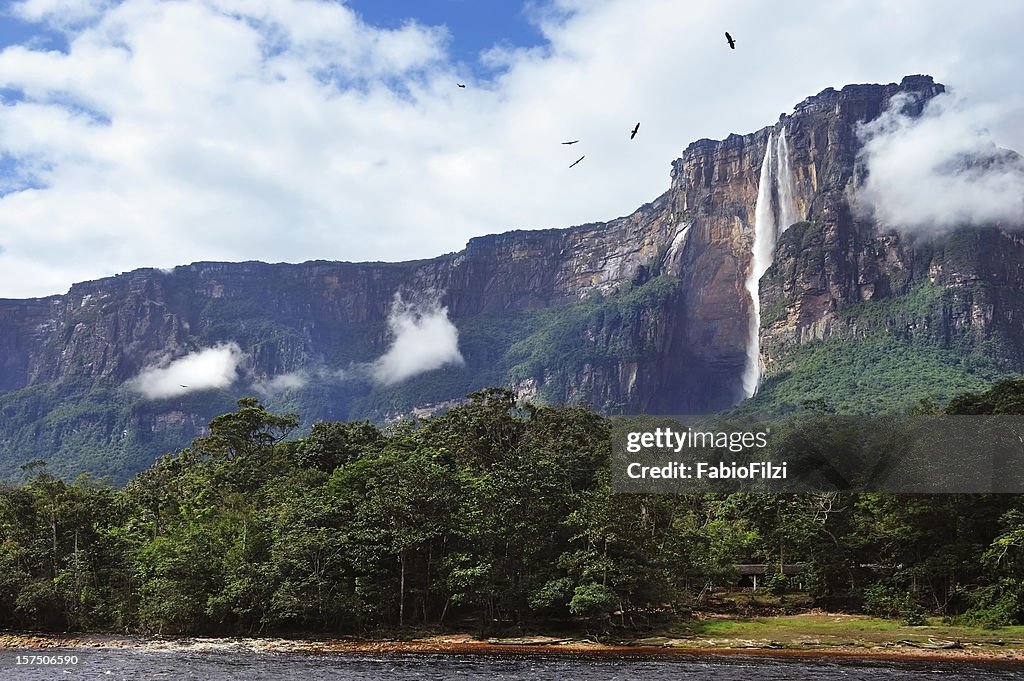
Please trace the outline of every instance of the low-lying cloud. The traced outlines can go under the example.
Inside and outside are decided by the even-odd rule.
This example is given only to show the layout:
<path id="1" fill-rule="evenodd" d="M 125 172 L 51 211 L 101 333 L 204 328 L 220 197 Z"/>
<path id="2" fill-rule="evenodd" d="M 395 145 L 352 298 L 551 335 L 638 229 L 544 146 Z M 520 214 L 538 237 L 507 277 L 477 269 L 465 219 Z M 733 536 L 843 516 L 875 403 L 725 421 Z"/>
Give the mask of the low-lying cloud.
<path id="1" fill-rule="evenodd" d="M 408 302 L 403 300 L 400 294 L 396 294 L 387 321 L 392 337 L 391 345 L 383 355 L 369 365 L 370 375 L 377 384 L 393 385 L 419 374 L 450 364 L 462 365 L 464 361 L 458 347 L 458 330 L 448 317 L 448 310 L 435 299 L 423 302 Z"/>
<path id="2" fill-rule="evenodd" d="M 227 343 L 204 349 L 174 360 L 165 357 L 155 364 L 145 368 L 134 378 L 128 382 L 128 387 L 140 393 L 147 399 L 160 399 L 180 396 L 192 392 L 229 387 L 238 378 L 238 366 L 244 356 L 238 345 L 234 343 Z"/>
<path id="3" fill-rule="evenodd" d="M 918 118 L 903 113 L 910 97 L 895 97 L 890 108 L 875 120 L 860 127 L 859 133 L 865 144 L 861 153 L 867 169 L 867 179 L 858 192 L 860 199 L 883 225 L 905 231 L 933 234 L 943 233 L 961 226 L 995 224 L 1007 229 L 1018 229 L 1024 226 L 1024 162 L 1019 155 L 997 147 L 988 131 L 988 123 L 998 117 L 991 107 L 969 106 L 951 94 L 942 94 L 931 100 Z"/>
<path id="4" fill-rule="evenodd" d="M 253 385 L 253 389 L 265 397 L 268 397 L 283 392 L 300 389 L 306 386 L 310 379 L 309 374 L 305 371 L 297 371 L 278 375 L 257 381 Z"/>
<path id="5" fill-rule="evenodd" d="M 458 330 L 448 317 L 448 309 L 440 305 L 437 297 L 409 302 L 397 293 L 386 321 L 391 337 L 389 346 L 383 355 L 371 362 L 350 367 L 349 371 L 322 367 L 302 369 L 265 378 L 251 383 L 252 389 L 265 398 L 284 392 L 302 389 L 315 380 L 333 382 L 368 376 L 377 385 L 394 385 L 419 374 L 451 364 L 461 365 L 465 362 L 458 348 Z M 165 399 L 205 390 L 226 388 L 239 379 L 239 367 L 245 357 L 238 344 L 231 342 L 203 349 L 176 359 L 166 356 L 146 367 L 126 384 L 128 388 L 142 394 L 147 399 Z"/>
<path id="6" fill-rule="evenodd" d="M 256 392 L 265 397 L 270 397 L 283 392 L 298 390 L 307 386 L 311 381 L 315 380 L 325 383 L 335 383 L 349 379 L 348 372 L 342 369 L 332 369 L 321 366 L 313 368 L 307 368 L 268 377 L 254 382 L 251 386 Z"/>

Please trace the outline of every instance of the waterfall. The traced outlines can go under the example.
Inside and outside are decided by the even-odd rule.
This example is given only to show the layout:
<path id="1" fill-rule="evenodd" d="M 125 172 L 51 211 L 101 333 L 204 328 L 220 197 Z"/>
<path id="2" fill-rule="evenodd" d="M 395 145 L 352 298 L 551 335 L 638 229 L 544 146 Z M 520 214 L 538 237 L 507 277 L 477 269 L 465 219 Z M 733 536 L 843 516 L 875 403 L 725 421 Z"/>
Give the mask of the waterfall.
<path id="1" fill-rule="evenodd" d="M 669 264 L 675 263 L 677 257 L 685 248 L 689 235 L 689 230 L 692 223 L 683 221 L 679 224 L 675 235 L 670 245 L 665 258 L 665 262 Z"/>
<path id="2" fill-rule="evenodd" d="M 772 135 L 770 132 L 760 172 L 758 193 L 755 205 L 754 238 L 751 256 L 751 268 L 745 286 L 751 297 L 753 313 L 750 318 L 748 341 L 746 351 L 746 362 L 742 380 L 744 393 L 747 397 L 751 397 L 756 393 L 760 377 L 759 331 L 760 321 L 759 279 L 770 265 L 774 243 L 775 226 L 771 198 L 771 175 Z"/>
<path id="3" fill-rule="evenodd" d="M 777 238 L 780 233 L 797 221 L 797 212 L 794 199 L 793 182 L 785 127 L 776 141 L 769 133 L 760 172 L 758 191 L 754 213 L 754 238 L 751 255 L 751 268 L 744 285 L 751 297 L 752 313 L 749 323 L 749 333 L 746 351 L 746 362 L 742 378 L 742 386 L 746 397 L 751 397 L 757 392 L 761 375 L 760 346 L 759 342 L 760 314 L 759 283 L 762 276 L 772 264 Z M 773 158 L 776 164 L 773 173 Z"/>
<path id="4" fill-rule="evenodd" d="M 786 129 L 783 128 L 778 139 L 776 152 L 777 164 L 776 184 L 778 192 L 778 220 L 776 226 L 777 232 L 773 240 L 771 257 L 773 257 L 774 243 L 778 236 L 798 220 L 794 197 L 794 186 L 790 163 L 788 146 L 786 136 Z"/>

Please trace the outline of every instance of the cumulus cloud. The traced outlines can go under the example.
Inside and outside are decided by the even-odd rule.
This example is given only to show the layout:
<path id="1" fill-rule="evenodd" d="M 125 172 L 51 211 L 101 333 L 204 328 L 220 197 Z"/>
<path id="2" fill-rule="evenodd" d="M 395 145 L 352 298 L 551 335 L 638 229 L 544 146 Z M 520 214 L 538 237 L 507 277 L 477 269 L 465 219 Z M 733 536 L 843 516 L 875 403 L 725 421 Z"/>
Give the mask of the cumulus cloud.
<path id="1" fill-rule="evenodd" d="M 128 387 L 140 393 L 147 399 L 160 399 L 180 396 L 187 393 L 228 387 L 237 379 L 239 362 L 245 357 L 236 343 L 227 343 L 204 349 L 177 359 L 164 358 L 153 365 L 146 367 L 134 378 L 128 382 Z"/>
<path id="2" fill-rule="evenodd" d="M 396 294 L 387 321 L 392 338 L 388 351 L 369 365 L 370 375 L 377 384 L 389 385 L 399 383 L 416 375 L 450 364 L 462 365 L 464 361 L 458 348 L 458 330 L 448 317 L 448 310 L 435 299 L 416 303 L 404 301 L 400 294 Z"/>
<path id="3" fill-rule="evenodd" d="M 0 298 L 64 292 L 70 284 L 144 266 L 165 267 L 201 260 L 394 260 L 422 258 L 459 250 L 471 236 L 520 228 L 562 227 L 625 215 L 667 189 L 669 164 L 691 140 L 759 129 L 808 95 L 831 85 L 897 81 L 907 73 L 930 73 L 974 101 L 1013 97 L 1024 53 L 1018 27 L 1024 23 L 1024 2 L 995 0 L 986 12 L 960 0 L 765 3 L 715 0 L 530 0 L 542 44 L 524 50 L 513 46 L 488 50 L 473 64 L 452 56 L 457 38 L 446 27 L 409 23 L 396 28 L 377 27 L 337 0 L 26 0 L 15 6 L 18 16 L 65 37 L 60 49 L 30 40 L 0 50 L 0 234 L 8 251 L 0 256 Z M 992 128 L 1001 146 L 1024 149 L 1024 117 L 1010 109 Z M 736 51 L 724 45 L 726 28 L 739 42 Z M 638 119 L 644 124 L 635 140 L 628 133 Z M 567 166 L 583 152 L 587 160 L 570 171 Z M 559 141 L 579 138 L 581 144 L 562 148 Z"/>
<path id="4" fill-rule="evenodd" d="M 915 103 L 910 95 L 896 98 L 879 118 L 860 127 L 859 133 L 864 141 L 862 158 L 866 164 L 867 178 L 857 194 L 872 209 L 882 224 L 907 231 L 940 233 L 965 225 L 997 224 L 1005 228 L 1024 228 L 1024 160 L 1017 154 L 997 147 L 988 128 L 996 113 L 991 107 L 973 106 L 949 94 L 943 94 L 930 101 L 918 118 L 905 113 Z"/>

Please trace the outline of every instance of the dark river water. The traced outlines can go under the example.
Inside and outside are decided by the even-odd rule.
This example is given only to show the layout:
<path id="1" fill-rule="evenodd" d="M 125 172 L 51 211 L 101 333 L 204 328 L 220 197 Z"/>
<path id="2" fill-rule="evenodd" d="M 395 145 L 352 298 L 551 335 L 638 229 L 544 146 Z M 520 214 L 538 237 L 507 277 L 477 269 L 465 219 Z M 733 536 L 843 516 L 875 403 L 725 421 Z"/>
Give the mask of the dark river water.
<path id="1" fill-rule="evenodd" d="M 751 680 L 910 681 L 941 678 L 960 679 L 1024 679 L 1024 668 L 998 667 L 944 663 L 887 663 L 804 661 L 778 661 L 762 658 L 697 658 L 632 660 L 533 658 L 495 658 L 468 656 L 374 655 L 323 655 L 292 653 L 262 653 L 240 654 L 236 651 L 150 651 L 126 649 L 50 650 L 48 654 L 81 653 L 78 665 L 59 667 L 14 666 L 14 654 L 40 651 L 4 651 L 0 679 L 13 681 L 35 679 L 104 679 L 110 681 L 125 679 L 199 679 L 211 681 L 274 679 L 301 680 L 326 679 L 344 681 L 379 679 L 396 680 L 524 681 L 529 680 L 576 681 L 747 681 Z"/>

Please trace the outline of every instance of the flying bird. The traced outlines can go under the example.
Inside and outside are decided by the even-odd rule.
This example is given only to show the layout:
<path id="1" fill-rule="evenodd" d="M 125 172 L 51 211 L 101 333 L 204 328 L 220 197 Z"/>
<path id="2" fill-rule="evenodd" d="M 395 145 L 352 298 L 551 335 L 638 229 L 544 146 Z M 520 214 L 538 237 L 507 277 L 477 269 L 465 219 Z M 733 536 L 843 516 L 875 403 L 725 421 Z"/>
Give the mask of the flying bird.
<path id="1" fill-rule="evenodd" d="M 731 49 L 735 49 L 736 42 L 729 33 L 730 32 L 725 32 L 725 36 L 728 43 Z"/>
<path id="2" fill-rule="evenodd" d="M 580 141 L 578 140 L 575 140 L 571 141 L 565 141 L 560 144 L 567 145 L 571 145 L 576 143 Z"/>
<path id="3" fill-rule="evenodd" d="M 636 135 L 640 126 L 640 122 L 638 122 L 631 132 L 630 139 L 632 140 Z"/>
<path id="4" fill-rule="evenodd" d="M 466 85 L 461 83 L 457 83 L 457 86 L 460 88 L 466 88 Z"/>
<path id="5" fill-rule="evenodd" d="M 188 385 L 180 384 L 179 383 L 180 387 L 184 388 L 188 388 L 189 387 Z"/>
<path id="6" fill-rule="evenodd" d="M 582 156 L 570 165 L 569 168 L 572 168 L 585 158 L 585 154 L 584 156 Z"/>

